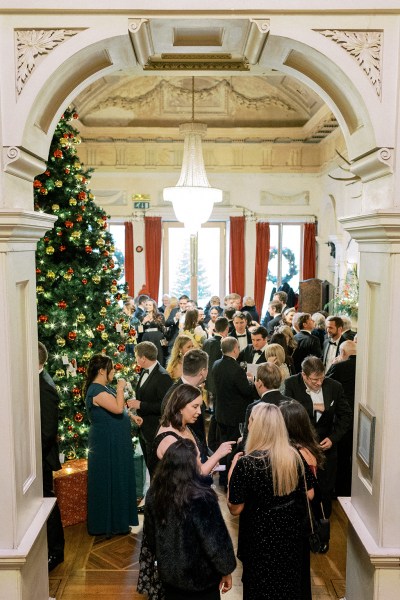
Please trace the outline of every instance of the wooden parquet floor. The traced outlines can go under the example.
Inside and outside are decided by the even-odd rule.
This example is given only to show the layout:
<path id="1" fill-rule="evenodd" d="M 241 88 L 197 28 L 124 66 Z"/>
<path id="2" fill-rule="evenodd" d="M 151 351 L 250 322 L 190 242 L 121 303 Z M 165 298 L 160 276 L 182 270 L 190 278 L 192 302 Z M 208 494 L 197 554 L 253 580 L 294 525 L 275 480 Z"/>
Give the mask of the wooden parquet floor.
<path id="1" fill-rule="evenodd" d="M 135 591 L 138 574 L 138 560 L 140 547 L 143 516 L 140 516 L 140 524 L 130 535 L 114 537 L 110 540 L 93 538 L 87 534 L 85 522 L 65 529 L 66 545 L 65 561 L 49 574 L 50 596 L 59 600 L 137 600 L 146 598 Z M 329 552 L 325 555 L 311 555 L 311 570 L 313 594 L 313 600 L 329 600 L 342 598 L 345 593 L 345 577 L 347 522 L 346 518 L 338 503 L 334 501 L 334 508 L 331 520 L 331 542 Z M 221 508 L 236 548 L 238 525 L 238 517 L 232 517 L 226 507 L 225 493 L 219 492 Z M 232 590 L 223 597 L 227 600 L 242 600 L 241 567 L 239 562 L 234 575 L 234 585 Z"/>

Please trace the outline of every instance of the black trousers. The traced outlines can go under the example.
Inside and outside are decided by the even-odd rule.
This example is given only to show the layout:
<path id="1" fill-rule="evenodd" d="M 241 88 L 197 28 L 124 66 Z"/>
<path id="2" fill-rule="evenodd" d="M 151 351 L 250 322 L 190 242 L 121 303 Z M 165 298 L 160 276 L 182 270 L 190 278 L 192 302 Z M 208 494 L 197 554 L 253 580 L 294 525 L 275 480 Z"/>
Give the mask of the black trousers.
<path id="1" fill-rule="evenodd" d="M 49 516 L 47 522 L 47 532 L 48 554 L 50 556 L 56 556 L 62 558 L 64 557 L 64 544 L 65 546 L 64 534 L 59 507 L 57 501 L 56 502 Z M 51 498 L 55 497 L 53 486 L 53 472 L 47 465 L 43 465 L 43 496 L 46 498 Z"/>
<path id="2" fill-rule="evenodd" d="M 322 469 L 318 469 L 317 478 L 321 494 L 321 498 L 326 519 L 330 517 L 332 510 L 332 498 L 335 486 L 337 467 L 337 447 L 335 443 L 330 449 L 325 452 L 326 461 Z"/>
<path id="3" fill-rule="evenodd" d="M 222 442 L 229 441 L 236 441 L 240 436 L 239 428 L 239 424 L 233 425 L 228 425 L 217 423 L 217 440 L 219 446 Z M 220 460 L 220 464 L 226 464 L 226 470 L 220 472 L 219 481 L 220 485 L 227 486 L 227 477 L 228 473 L 233 457 L 235 453 L 235 448 L 233 448 L 233 451 L 227 456 Z"/>

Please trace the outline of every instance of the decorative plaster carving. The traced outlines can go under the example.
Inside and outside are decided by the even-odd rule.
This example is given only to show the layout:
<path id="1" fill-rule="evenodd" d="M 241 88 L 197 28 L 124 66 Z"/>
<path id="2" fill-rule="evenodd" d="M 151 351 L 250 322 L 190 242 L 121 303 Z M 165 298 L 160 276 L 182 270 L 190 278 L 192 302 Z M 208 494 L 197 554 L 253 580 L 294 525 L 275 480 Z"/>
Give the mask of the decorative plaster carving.
<path id="1" fill-rule="evenodd" d="M 34 29 L 30 30 L 24 29 L 19 30 L 15 30 L 15 40 L 17 60 L 16 86 L 18 95 L 21 93 L 23 88 L 36 65 L 38 55 L 46 54 L 65 41 L 67 37 L 76 35 L 81 29 L 73 29 L 69 30 L 65 29 Z"/>
<path id="2" fill-rule="evenodd" d="M 149 20 L 146 18 L 136 18 L 134 19 L 129 19 L 128 30 L 133 33 L 137 33 L 140 29 L 141 27 L 144 23 L 148 23 Z"/>
<path id="3" fill-rule="evenodd" d="M 383 31 L 354 31 L 336 30 L 316 30 L 322 35 L 329 38 L 340 46 L 354 58 L 368 77 L 374 88 L 379 98 L 381 98 L 381 64 L 383 36 Z"/>
<path id="4" fill-rule="evenodd" d="M 150 57 L 147 63 L 143 66 L 143 70 L 148 71 L 169 71 L 173 70 L 182 71 L 249 71 L 250 69 L 249 65 L 245 59 L 215 60 L 215 55 L 213 60 L 203 60 L 199 59 L 195 60 L 187 60 L 183 59 L 179 60 L 172 60 L 166 61 L 156 57 Z"/>
<path id="5" fill-rule="evenodd" d="M 351 172 L 360 177 L 363 182 L 367 182 L 393 173 L 394 150 L 389 148 L 380 148 L 375 151 L 351 163 L 350 170 Z"/>
<path id="6" fill-rule="evenodd" d="M 260 205 L 263 206 L 308 206 L 310 203 L 309 195 L 309 191 L 305 191 L 291 196 L 285 195 L 276 195 L 266 191 L 261 191 L 260 196 Z"/>
<path id="7" fill-rule="evenodd" d="M 17 147 L 3 147 L 3 156 L 4 170 L 5 172 L 28 181 L 32 181 L 37 174 L 43 172 L 46 167 L 45 162 L 21 149 Z"/>
<path id="8" fill-rule="evenodd" d="M 127 206 L 127 190 L 93 190 L 97 202 L 102 206 Z"/>
<path id="9" fill-rule="evenodd" d="M 255 19 L 251 18 L 250 21 L 251 23 L 255 23 L 260 33 L 268 33 L 270 30 L 270 19 Z"/>

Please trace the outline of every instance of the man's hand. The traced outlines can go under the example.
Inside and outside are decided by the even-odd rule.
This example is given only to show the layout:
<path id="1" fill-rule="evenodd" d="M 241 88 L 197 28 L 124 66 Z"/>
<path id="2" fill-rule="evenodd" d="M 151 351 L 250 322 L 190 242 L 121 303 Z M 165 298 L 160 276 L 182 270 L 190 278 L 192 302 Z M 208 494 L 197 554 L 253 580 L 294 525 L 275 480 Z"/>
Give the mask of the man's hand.
<path id="1" fill-rule="evenodd" d="M 129 399 L 131 400 L 127 400 L 126 405 L 127 403 L 128 408 L 139 409 L 141 404 L 139 400 L 135 399 Z"/>
<path id="2" fill-rule="evenodd" d="M 320 442 L 320 445 L 323 450 L 327 450 L 331 448 L 333 444 L 333 443 L 328 437 L 324 439 Z"/>

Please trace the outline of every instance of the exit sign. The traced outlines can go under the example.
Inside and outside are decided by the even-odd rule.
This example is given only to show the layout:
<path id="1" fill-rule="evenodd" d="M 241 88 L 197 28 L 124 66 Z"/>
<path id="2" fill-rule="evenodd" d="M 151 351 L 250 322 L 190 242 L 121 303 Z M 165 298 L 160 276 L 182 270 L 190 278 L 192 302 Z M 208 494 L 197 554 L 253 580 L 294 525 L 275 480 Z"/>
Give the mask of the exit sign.
<path id="1" fill-rule="evenodd" d="M 149 209 L 150 203 L 151 202 L 143 201 L 135 201 L 134 204 L 134 209 Z"/>

